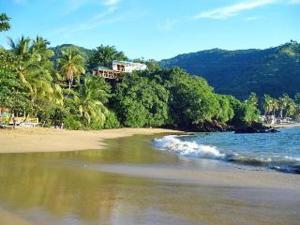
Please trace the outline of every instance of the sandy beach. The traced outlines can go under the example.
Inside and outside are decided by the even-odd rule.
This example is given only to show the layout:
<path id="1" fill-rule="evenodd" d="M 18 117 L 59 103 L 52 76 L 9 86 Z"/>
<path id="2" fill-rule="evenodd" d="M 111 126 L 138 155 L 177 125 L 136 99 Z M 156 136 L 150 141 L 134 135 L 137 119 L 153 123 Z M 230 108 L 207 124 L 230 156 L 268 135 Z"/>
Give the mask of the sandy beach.
<path id="1" fill-rule="evenodd" d="M 167 133 L 181 133 L 178 131 L 163 129 L 156 129 L 144 128 L 146 129 L 130 128 L 114 129 L 98 131 L 76 131 L 64 130 L 41 128 L 18 128 L 14 130 L 0 130 L 0 141 L 1 145 L 0 149 L 0 153 L 15 153 L 38 152 L 52 152 L 71 151 L 88 150 L 103 149 L 105 146 L 104 140 L 126 137 L 134 135 L 149 135 Z"/>
<path id="2" fill-rule="evenodd" d="M 299 225 L 300 187 L 299 175 L 287 174 L 272 171 L 249 169 L 218 161 L 181 158 L 167 152 L 155 150 L 149 141 L 158 136 L 178 132 L 164 129 L 125 129 L 94 131 L 72 131 L 36 128 L 38 129 L 19 129 L 11 131 L 0 131 L 0 153 L 21 153 L 19 154 L 0 154 L 0 179 L 3 184 L 0 189 L 0 224 L 15 225 L 30 225 L 74 224 L 85 225 L 112 224 L 160 224 L 191 225 L 197 224 L 220 225 L 236 225 L 247 224 L 268 225 L 272 224 L 285 225 Z"/>

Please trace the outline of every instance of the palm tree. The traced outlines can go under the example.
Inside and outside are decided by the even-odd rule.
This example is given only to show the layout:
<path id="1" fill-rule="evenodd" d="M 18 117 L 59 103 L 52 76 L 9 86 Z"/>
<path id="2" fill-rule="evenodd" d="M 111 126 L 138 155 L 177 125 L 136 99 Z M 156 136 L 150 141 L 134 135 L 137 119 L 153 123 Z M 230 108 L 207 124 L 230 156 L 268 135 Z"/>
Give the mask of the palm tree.
<path id="1" fill-rule="evenodd" d="M 68 82 L 69 91 L 70 90 L 73 83 L 74 79 L 75 76 L 80 77 L 80 75 L 85 73 L 84 64 L 84 59 L 80 54 L 80 53 L 77 49 L 73 48 L 67 48 L 63 50 L 62 49 L 62 54 L 60 58 L 59 59 L 59 64 L 60 72 Z"/>
<path id="2" fill-rule="evenodd" d="M 258 98 L 256 94 L 257 93 L 252 92 L 249 97 L 246 101 L 247 103 L 253 106 L 257 106 L 258 104 Z"/>
<path id="3" fill-rule="evenodd" d="M 291 99 L 287 94 L 285 95 L 284 96 L 285 108 L 286 112 L 284 116 L 286 119 L 288 116 L 292 116 L 296 113 L 297 109 L 297 104 L 293 101 L 295 100 Z"/>
<path id="4" fill-rule="evenodd" d="M 33 40 L 33 48 L 38 49 L 43 49 L 41 50 L 47 49 L 47 48 L 50 44 L 50 42 L 42 37 L 38 36 L 37 36 L 35 40 Z"/>
<path id="5" fill-rule="evenodd" d="M 273 98 L 272 101 L 273 115 L 274 116 L 276 116 L 276 113 L 279 109 L 279 101 L 277 99 Z"/>
<path id="6" fill-rule="evenodd" d="M 296 106 L 295 102 L 291 101 L 292 102 L 288 102 L 290 103 L 288 104 L 286 113 L 285 118 L 287 118 L 289 116 L 294 116 L 297 111 L 297 104 Z"/>
<path id="7" fill-rule="evenodd" d="M 283 96 L 279 98 L 278 103 L 279 101 L 280 116 L 280 118 L 283 118 L 283 114 L 284 110 L 286 110 L 290 101 L 290 99 L 288 95 L 286 94 L 283 95 Z"/>
<path id="8" fill-rule="evenodd" d="M 98 66 L 103 66 L 110 67 L 112 63 L 113 60 L 126 60 L 128 59 L 122 51 L 119 52 L 114 46 L 107 46 L 101 45 L 94 50 L 92 55 L 89 59 L 88 65 L 89 63 L 89 69 L 91 69 L 91 70 Z"/>
<path id="9" fill-rule="evenodd" d="M 62 93 L 60 87 L 53 83 L 52 70 L 51 72 L 50 52 L 47 48 L 47 43 L 42 47 L 39 42 L 36 41 L 32 43 L 29 38 L 22 37 L 16 42 L 9 38 L 11 48 L 14 55 L 18 57 L 19 63 L 17 70 L 17 74 L 24 85 L 28 88 L 29 92 L 30 99 L 33 105 L 34 105 L 37 100 L 45 100 L 52 101 L 57 103 L 62 104 Z M 43 39 L 44 44 L 48 42 Z M 42 40 L 41 38 L 37 38 L 38 41 Z"/>
<path id="10" fill-rule="evenodd" d="M 265 116 L 270 114 L 273 110 L 273 99 L 272 97 L 268 95 L 264 95 L 264 102 L 263 106 L 265 114 Z"/>
<path id="11" fill-rule="evenodd" d="M 32 94 L 33 94 L 33 89 L 28 78 L 32 68 L 35 67 L 34 59 L 33 58 L 30 50 L 31 40 L 22 36 L 20 39 L 15 42 L 13 39 L 9 38 L 9 44 L 11 48 L 12 53 L 16 56 L 17 56 L 18 60 L 19 60 L 17 70 L 18 75 L 23 84 L 27 87 Z"/>
<path id="12" fill-rule="evenodd" d="M 88 77 L 84 79 L 83 83 L 80 87 L 77 96 L 74 98 L 79 110 L 81 117 L 85 120 L 88 125 L 90 125 L 92 121 L 97 124 L 102 128 L 106 119 L 106 115 L 108 114 L 108 109 L 104 105 L 108 100 L 108 87 L 104 80 L 100 80 L 101 78 Z"/>
<path id="13" fill-rule="evenodd" d="M 20 39 L 15 42 L 13 39 L 9 38 L 8 39 L 9 44 L 14 55 L 18 56 L 22 61 L 26 61 L 30 59 L 31 55 L 31 39 L 27 37 L 22 36 Z"/>
<path id="14" fill-rule="evenodd" d="M 276 111 L 277 113 L 280 108 L 280 101 L 268 95 L 264 95 L 264 101 L 263 106 L 265 113 L 265 115 L 268 115 L 273 114 L 271 115 L 276 116 Z"/>
<path id="15" fill-rule="evenodd" d="M 0 32 L 2 31 L 6 31 L 10 29 L 10 25 L 9 23 L 10 19 L 5 13 L 1 13 L 0 16 Z"/>
<path id="16" fill-rule="evenodd" d="M 38 60 L 43 61 L 51 62 L 49 59 L 54 56 L 54 52 L 47 47 L 50 45 L 50 42 L 47 40 L 39 36 L 37 36 L 35 40 L 33 40 L 31 48 L 33 54 L 35 54 L 38 58 Z M 51 65 L 52 67 L 52 64 Z"/>

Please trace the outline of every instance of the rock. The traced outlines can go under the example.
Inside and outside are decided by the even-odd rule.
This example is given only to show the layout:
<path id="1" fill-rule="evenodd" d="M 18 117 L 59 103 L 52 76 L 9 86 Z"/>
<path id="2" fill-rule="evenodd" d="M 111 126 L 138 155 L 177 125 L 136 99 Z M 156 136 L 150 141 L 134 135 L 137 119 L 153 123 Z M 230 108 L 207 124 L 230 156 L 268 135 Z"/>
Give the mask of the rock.
<path id="1" fill-rule="evenodd" d="M 220 123 L 218 121 L 214 120 L 212 121 L 207 121 L 202 124 L 199 126 L 194 127 L 193 130 L 199 132 L 223 132 L 232 131 L 233 129 L 232 127 L 226 124 Z"/>
<path id="2" fill-rule="evenodd" d="M 235 133 L 241 134 L 242 133 L 275 133 L 280 132 L 277 129 L 270 127 L 265 126 L 261 123 L 253 122 L 255 123 L 249 124 L 251 125 L 246 125 L 239 127 L 235 129 Z"/>

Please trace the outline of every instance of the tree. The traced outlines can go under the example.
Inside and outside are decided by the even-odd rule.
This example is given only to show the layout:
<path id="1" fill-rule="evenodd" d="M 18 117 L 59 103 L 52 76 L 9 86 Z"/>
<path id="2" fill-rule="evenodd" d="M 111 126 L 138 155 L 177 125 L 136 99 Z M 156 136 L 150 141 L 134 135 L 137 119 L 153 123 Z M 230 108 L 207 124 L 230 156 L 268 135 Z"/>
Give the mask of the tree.
<path id="1" fill-rule="evenodd" d="M 300 106 L 300 93 L 297 93 L 294 98 L 295 103 L 299 106 Z"/>
<path id="2" fill-rule="evenodd" d="M 4 13 L 0 13 L 0 32 L 9 30 L 10 28 L 10 22 L 9 24 L 10 18 Z"/>
<path id="3" fill-rule="evenodd" d="M 169 93 L 163 86 L 159 84 L 154 81 L 142 76 L 142 73 L 135 72 L 131 75 L 127 75 L 119 85 L 117 86 L 115 98 L 114 97 L 115 105 L 115 109 L 121 121 L 125 126 L 134 127 L 153 127 L 151 126 L 158 127 L 165 125 L 168 118 L 168 105 Z"/>
<path id="4" fill-rule="evenodd" d="M 45 67 L 50 70 L 54 69 L 53 68 L 53 62 L 48 59 L 52 58 L 54 56 L 54 52 L 47 47 L 50 45 L 50 42 L 47 40 L 39 36 L 37 36 L 36 39 L 33 40 L 31 48 L 32 54 L 35 55 L 36 59 L 41 62 L 42 65 L 43 63 L 43 67 Z"/>
<path id="5" fill-rule="evenodd" d="M 241 108 L 244 112 L 244 116 L 243 121 L 247 123 L 250 123 L 259 121 L 260 112 L 257 106 L 258 106 L 258 100 L 255 94 L 251 94 L 247 100 L 243 103 Z"/>
<path id="6" fill-rule="evenodd" d="M 128 60 L 128 59 L 122 51 L 117 51 L 117 49 L 113 46 L 107 46 L 101 45 L 94 50 L 88 61 L 88 69 L 91 70 L 92 70 L 99 66 L 111 67 L 113 59 L 114 60 L 120 60 L 118 61 Z"/>
<path id="7" fill-rule="evenodd" d="M 74 80 L 74 77 L 80 77 L 80 75 L 85 73 L 84 63 L 84 59 L 80 54 L 80 53 L 77 49 L 73 48 L 67 48 L 62 50 L 62 54 L 60 58 L 59 59 L 59 68 L 60 72 L 68 83 L 68 87 L 70 91 L 71 88 Z"/>
<path id="8" fill-rule="evenodd" d="M 283 97 L 284 101 L 283 100 L 284 104 L 284 106 L 283 104 L 285 111 L 284 119 L 285 118 L 286 118 L 290 116 L 294 116 L 297 111 L 297 105 L 292 98 L 291 98 L 286 94 L 285 93 Z"/>
<path id="9" fill-rule="evenodd" d="M 288 94 L 284 94 L 278 99 L 276 99 L 271 97 L 267 95 L 265 95 L 264 106 L 266 114 L 268 114 L 272 113 L 272 115 L 276 116 L 276 112 L 279 112 L 278 116 L 281 118 L 286 118 L 289 116 L 295 116 L 295 115 L 298 111 L 298 107 L 296 102 L 291 98 L 290 98 Z"/>
<path id="10" fill-rule="evenodd" d="M 232 125 L 240 127 L 241 126 L 252 124 L 254 122 L 258 122 L 259 120 L 260 112 L 258 108 L 257 107 L 257 101 L 253 101 L 255 99 L 253 94 L 251 94 L 249 98 L 246 101 L 242 102 L 235 98 L 236 97 L 230 96 L 228 97 L 230 104 L 234 111 L 234 116 L 230 122 Z"/>
<path id="11" fill-rule="evenodd" d="M 11 48 L 11 50 L 19 59 L 23 61 L 29 61 L 32 55 L 30 51 L 30 49 L 31 39 L 27 37 L 21 36 L 21 38 L 16 41 L 10 38 L 8 38 L 9 44 Z"/>
<path id="12" fill-rule="evenodd" d="M 173 121 L 170 123 L 175 123 L 179 127 L 186 129 L 193 129 L 196 127 L 200 127 L 207 122 L 210 122 L 212 119 L 217 117 L 219 104 L 216 96 L 213 92 L 213 89 L 209 86 L 205 80 L 199 77 L 193 77 L 186 73 L 180 69 L 176 68 L 168 72 L 170 74 L 165 74 L 166 78 L 166 84 L 167 89 L 169 89 L 171 94 L 169 103 L 170 111 L 171 116 Z"/>
<path id="13" fill-rule="evenodd" d="M 17 65 L 16 66 L 16 73 L 21 81 L 28 90 L 28 95 L 30 99 L 34 114 L 41 110 L 40 106 L 46 106 L 50 104 L 57 104 L 61 105 L 63 102 L 63 98 L 61 89 L 59 85 L 53 83 L 53 79 L 52 75 L 53 71 L 53 65 L 50 59 L 52 52 L 47 48 L 48 42 L 45 40 L 38 37 L 33 43 L 30 38 L 21 37 L 18 41 L 14 42 L 11 38 L 10 43 L 12 53 L 16 56 Z M 43 44 L 42 46 L 41 41 Z"/>
<path id="14" fill-rule="evenodd" d="M 194 77 L 179 68 L 169 69 L 171 70 L 161 69 L 142 72 L 137 75 L 164 87 L 169 93 L 168 103 L 167 108 L 169 112 L 168 120 L 166 121 L 164 126 L 173 127 L 178 129 L 195 130 L 204 130 L 208 127 L 217 125 L 224 125 L 224 123 L 232 123 L 233 120 L 240 125 L 258 120 L 259 114 L 257 107 L 257 102 L 258 100 L 255 94 L 252 94 L 247 101 L 241 102 L 237 99 L 231 96 L 228 96 L 215 94 L 213 88 L 209 86 L 205 80 L 199 77 Z M 144 104 L 136 104 L 129 101 L 128 105 L 132 105 L 129 113 L 133 115 L 132 119 L 133 123 L 137 121 L 142 121 L 146 118 L 147 110 L 144 110 Z M 132 85 L 126 82 L 126 87 L 129 89 Z M 134 114 L 138 111 L 138 115 Z M 128 95 L 124 94 L 125 98 Z M 139 124 L 134 125 L 139 127 Z"/>
<path id="15" fill-rule="evenodd" d="M 73 96 L 66 99 L 68 108 L 70 114 L 72 114 L 86 127 L 91 127 L 95 129 L 99 129 L 104 127 L 104 122 L 105 124 L 106 117 L 109 113 L 108 109 L 105 107 L 105 103 L 107 103 L 109 95 L 110 89 L 108 85 L 102 78 L 96 77 L 85 77 L 77 92 L 73 91 Z"/>
<path id="16" fill-rule="evenodd" d="M 280 106 L 279 105 L 279 101 L 276 99 L 268 95 L 265 95 L 264 97 L 264 101 L 263 106 L 265 113 L 265 115 L 268 115 L 273 114 L 271 115 L 276 116 L 276 112 L 278 111 Z"/>
<path id="17" fill-rule="evenodd" d="M 247 104 L 257 107 L 258 105 L 258 98 L 256 94 L 257 93 L 254 93 L 252 92 L 246 101 Z"/>
<path id="18" fill-rule="evenodd" d="M 216 49 L 194 53 L 180 55 L 174 58 L 163 60 L 160 63 L 163 68 L 172 68 L 178 66 L 184 69 L 188 72 L 194 75 L 202 75 L 216 90 L 219 93 L 232 95 L 240 99 L 246 99 L 251 91 L 255 92 L 260 98 L 265 94 L 271 94 L 277 97 L 287 92 L 291 97 L 299 91 L 300 81 L 299 73 L 300 73 L 299 55 L 300 51 L 300 43 L 292 42 L 268 49 L 261 50 L 231 51 Z"/>
<path id="19" fill-rule="evenodd" d="M 272 100 L 271 96 L 267 95 L 264 95 L 264 99 L 263 106 L 265 116 L 269 114 L 273 109 L 272 106 L 273 108 L 272 104 Z"/>
<path id="20" fill-rule="evenodd" d="M 107 112 L 109 113 L 107 113 L 105 122 L 104 127 L 105 129 L 109 129 L 118 128 L 120 127 L 120 123 L 117 117 L 117 116 L 114 112 L 110 111 Z"/>
<path id="21" fill-rule="evenodd" d="M 283 118 L 283 113 L 285 109 L 286 111 L 288 106 L 290 102 L 290 100 L 291 100 L 287 94 L 284 94 L 283 96 L 278 99 L 278 106 L 280 107 L 278 107 L 280 111 L 280 118 Z"/>
<path id="22" fill-rule="evenodd" d="M 219 108 L 218 113 L 216 119 L 221 122 L 224 123 L 226 123 L 232 120 L 235 114 L 234 110 L 231 105 L 230 101 L 230 97 L 228 96 L 222 95 L 218 95 L 217 97 L 219 105 L 218 110 Z"/>
<path id="23" fill-rule="evenodd" d="M 13 55 L 8 52 L 4 50 L 0 50 L 0 103 L 0 107 L 8 108 L 13 112 L 21 112 L 29 108 L 30 103 L 27 95 L 25 86 L 23 84 L 19 79 L 15 71 L 15 67 L 16 59 Z"/>

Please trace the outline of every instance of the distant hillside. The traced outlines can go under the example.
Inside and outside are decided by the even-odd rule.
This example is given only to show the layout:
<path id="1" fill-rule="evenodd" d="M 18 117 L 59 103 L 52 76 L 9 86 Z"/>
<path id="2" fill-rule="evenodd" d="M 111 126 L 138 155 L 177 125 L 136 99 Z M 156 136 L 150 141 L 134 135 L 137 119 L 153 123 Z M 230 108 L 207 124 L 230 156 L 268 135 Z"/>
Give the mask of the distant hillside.
<path id="1" fill-rule="evenodd" d="M 55 47 L 50 48 L 53 50 L 55 54 L 53 58 L 53 61 L 55 61 L 59 58 L 61 54 L 61 50 L 64 48 L 68 48 L 70 47 L 77 48 L 81 53 L 87 62 L 87 60 L 88 58 L 92 52 L 92 50 L 88 49 L 78 46 L 70 44 L 62 44 L 64 45 L 60 45 Z"/>
<path id="2" fill-rule="evenodd" d="M 254 49 L 246 50 L 229 51 L 216 49 L 187 54 L 180 55 L 174 58 L 161 61 L 161 66 L 169 68 L 176 66 L 180 67 L 192 74 L 196 75 L 200 75 L 207 79 L 210 84 L 214 87 L 217 92 L 226 94 L 230 94 L 240 98 L 244 98 L 250 94 L 250 92 L 256 92 L 260 97 L 264 94 L 270 94 L 276 97 L 284 93 L 294 96 L 296 92 L 300 92 L 300 44 L 296 42 L 292 41 L 291 42 L 278 47 L 261 50 Z"/>

